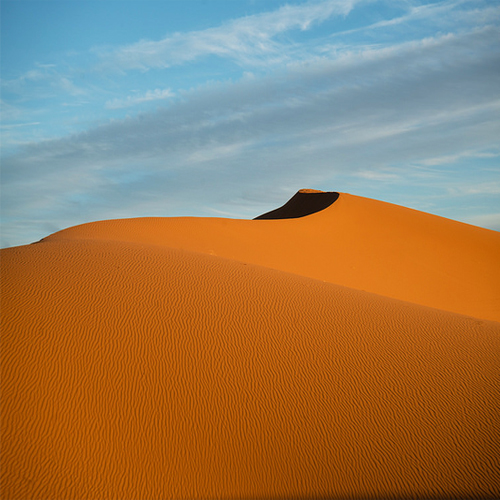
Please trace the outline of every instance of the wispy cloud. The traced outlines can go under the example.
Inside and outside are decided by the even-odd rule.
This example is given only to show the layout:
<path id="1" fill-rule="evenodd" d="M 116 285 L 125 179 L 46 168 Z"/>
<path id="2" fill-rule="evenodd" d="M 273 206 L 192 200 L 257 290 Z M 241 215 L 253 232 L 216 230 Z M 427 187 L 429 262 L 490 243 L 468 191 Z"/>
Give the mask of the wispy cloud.
<path id="1" fill-rule="evenodd" d="M 42 180 L 65 174 L 56 181 L 62 192 L 74 190 L 74 185 L 65 186 L 69 179 L 90 175 L 104 189 L 112 176 L 120 172 L 136 169 L 157 186 L 189 174 L 197 179 L 192 160 L 194 151 L 205 174 L 211 172 L 212 182 L 231 182 L 232 172 L 245 176 L 242 168 L 265 183 L 279 176 L 305 177 L 303 165 L 308 164 L 308 175 L 313 174 L 323 178 L 344 169 L 363 171 L 404 161 L 423 162 L 460 151 L 481 150 L 496 143 L 499 133 L 497 120 L 500 56 L 490 49 L 499 34 L 491 29 L 397 45 L 393 47 L 347 55 L 337 60 L 318 60 L 308 67 L 299 65 L 265 78 L 244 78 L 238 82 L 214 84 L 185 93 L 181 102 L 174 103 L 170 108 L 102 126 L 81 134 L 28 147 L 23 154 L 9 160 L 4 167 L 5 182 L 23 182 L 27 175 Z M 230 155 L 230 162 L 224 163 L 213 151 L 229 151 L 238 143 L 238 156 Z M 134 196 L 139 198 L 145 195 L 151 184 L 134 184 Z M 436 130 L 447 129 L 446 140 L 436 134 Z"/>
<path id="2" fill-rule="evenodd" d="M 29 123 L 18 123 L 14 124 L 0 125 L 1 130 L 10 130 L 12 129 L 26 127 L 40 125 L 40 122 L 31 122 Z"/>
<path id="3" fill-rule="evenodd" d="M 332 37 L 344 37 L 347 35 L 375 30 L 380 30 L 418 22 L 426 22 L 426 27 L 439 25 L 443 27 L 455 28 L 458 22 L 463 26 L 471 26 L 478 23 L 483 24 L 493 24 L 500 18 L 500 8 L 497 6 L 490 6 L 473 9 L 462 10 L 461 8 L 467 5 L 471 6 L 471 0 L 446 0 L 433 3 L 420 5 L 413 5 L 410 3 L 400 3 L 407 8 L 406 12 L 402 15 L 383 20 L 353 29 L 340 31 L 332 35 Z"/>
<path id="4" fill-rule="evenodd" d="M 448 164 L 452 164 L 460 160 L 470 158 L 496 158 L 500 156 L 500 153 L 487 152 L 473 151 L 463 151 L 456 154 L 440 156 L 441 157 L 428 158 L 421 161 L 421 165 L 431 166 L 444 165 Z M 500 110 L 500 98 L 499 101 L 492 103 L 492 107 Z"/>
<path id="5" fill-rule="evenodd" d="M 106 107 L 109 109 L 116 109 L 129 107 L 144 103 L 145 102 L 161 100 L 167 99 L 172 97 L 176 94 L 170 89 L 156 89 L 154 90 L 148 90 L 145 94 L 141 94 L 129 96 L 123 99 L 116 98 L 106 102 Z"/>
<path id="6" fill-rule="evenodd" d="M 14 79 L 2 79 L 2 87 L 6 90 L 18 94 L 25 97 L 47 97 L 47 95 L 57 95 L 57 93 L 62 91 L 73 96 L 81 96 L 87 93 L 85 89 L 75 84 L 69 76 L 59 70 L 55 64 L 37 64 L 35 68 L 28 71 Z"/>
<path id="7" fill-rule="evenodd" d="M 133 69 L 144 70 L 152 68 L 165 68 L 191 61 L 207 55 L 214 55 L 230 59 L 244 65 L 259 64 L 264 60 L 283 60 L 285 47 L 276 40 L 277 36 L 291 30 L 308 30 L 314 25 L 322 22 L 335 15 L 346 16 L 359 0 L 325 0 L 321 1 L 312 1 L 298 5 L 285 5 L 278 10 L 244 17 L 226 23 L 218 27 L 184 33 L 176 33 L 157 41 L 145 40 L 110 51 L 100 51 L 102 67 L 129 70 Z"/>
<path id="8" fill-rule="evenodd" d="M 364 179 L 378 181 L 386 182 L 390 182 L 395 180 L 399 180 L 401 177 L 399 174 L 373 170 L 363 170 L 356 173 L 357 176 Z"/>
<path id="9" fill-rule="evenodd" d="M 3 99 L 0 99 L 0 111 L 2 119 L 2 122 L 6 122 L 18 120 L 18 119 L 22 118 L 23 113 L 21 109 L 17 106 L 15 106 L 7 102 Z"/>
<path id="10" fill-rule="evenodd" d="M 500 195 L 500 180 L 496 181 L 491 181 L 487 183 L 471 184 L 460 186 L 455 187 L 455 186 L 448 188 L 449 193 L 453 195 Z"/>

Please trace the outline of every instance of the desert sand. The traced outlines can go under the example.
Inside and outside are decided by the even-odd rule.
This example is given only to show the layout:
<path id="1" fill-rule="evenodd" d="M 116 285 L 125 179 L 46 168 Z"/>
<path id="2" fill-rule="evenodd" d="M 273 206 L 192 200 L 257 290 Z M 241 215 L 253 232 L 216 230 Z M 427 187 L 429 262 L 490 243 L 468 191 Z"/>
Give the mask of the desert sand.
<path id="1" fill-rule="evenodd" d="M 117 499 L 434 498 L 495 497 L 500 495 L 500 271 L 500 233 L 350 194 L 331 195 L 304 190 L 282 207 L 252 221 L 211 218 L 144 218 L 95 222 L 60 231 L 35 244 L 1 250 L 1 499 Z"/>

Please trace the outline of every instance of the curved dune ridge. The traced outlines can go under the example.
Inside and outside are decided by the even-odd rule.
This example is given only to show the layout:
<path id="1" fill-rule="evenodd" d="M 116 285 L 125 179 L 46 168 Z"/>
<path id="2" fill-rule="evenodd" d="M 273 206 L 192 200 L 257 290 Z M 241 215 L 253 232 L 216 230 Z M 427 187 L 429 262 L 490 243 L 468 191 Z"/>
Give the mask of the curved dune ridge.
<path id="1" fill-rule="evenodd" d="M 300 218 L 249 221 L 193 218 L 146 218 L 92 223 L 64 230 L 31 245 L 1 251 L 1 499 L 94 499 L 373 498 L 494 498 L 500 495 L 499 450 L 500 446 L 500 324 L 494 312 L 498 299 L 500 234 L 381 202 L 341 193 L 335 202 L 318 212 Z M 381 277 L 387 281 L 372 290 Z"/>
<path id="2" fill-rule="evenodd" d="M 342 193 L 335 202 L 325 209 L 304 217 L 269 220 L 239 220 L 219 218 L 178 217 L 166 218 L 157 217 L 101 221 L 73 227 L 51 235 L 44 240 L 79 239 L 108 240 L 165 246 L 212 255 L 262 266 L 448 311 L 500 322 L 500 268 L 498 264 L 500 252 L 500 233 L 383 202 Z M 316 192 L 303 193 L 301 204 L 315 206 Z"/>

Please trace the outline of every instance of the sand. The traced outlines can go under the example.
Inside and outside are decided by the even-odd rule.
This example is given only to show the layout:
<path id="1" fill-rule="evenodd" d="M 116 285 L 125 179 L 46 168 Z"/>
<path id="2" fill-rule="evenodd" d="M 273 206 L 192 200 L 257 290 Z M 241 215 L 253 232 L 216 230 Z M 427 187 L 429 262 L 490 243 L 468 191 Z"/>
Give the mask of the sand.
<path id="1" fill-rule="evenodd" d="M 329 208 L 305 217 L 280 220 L 241 220 L 187 217 L 173 218 L 139 218 L 97 222 L 74 227 L 51 235 L 47 240 L 78 239 L 107 240 L 164 246 L 197 252 L 258 265 L 448 311 L 500 322 L 500 233 L 382 202 L 342 193 Z"/>
<path id="2" fill-rule="evenodd" d="M 1 358 L 1 499 L 110 499 L 303 498 L 494 497 L 500 495 L 499 449 L 500 445 L 500 324 L 498 320 L 500 234 L 392 205 L 342 193 L 327 209 L 301 218 L 253 221 L 193 218 L 155 218 L 97 222 L 63 230 L 36 244 L 1 250 Z"/>

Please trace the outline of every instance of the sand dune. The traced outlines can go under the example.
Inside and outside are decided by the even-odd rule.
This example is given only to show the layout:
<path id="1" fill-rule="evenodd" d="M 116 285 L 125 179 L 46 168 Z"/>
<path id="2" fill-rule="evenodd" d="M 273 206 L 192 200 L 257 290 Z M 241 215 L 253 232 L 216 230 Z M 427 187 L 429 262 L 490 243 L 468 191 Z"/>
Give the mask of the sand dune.
<path id="1" fill-rule="evenodd" d="M 140 218 L 97 222 L 75 227 L 53 234 L 48 241 L 70 238 L 112 240 L 161 245 L 208 254 L 259 265 L 427 306 L 489 320 L 500 321 L 500 233 L 390 204 L 342 193 L 334 203 L 324 210 L 306 217 L 280 220 L 235 220 L 219 218 Z M 314 200 L 316 193 L 305 194 Z M 294 213 L 296 209 L 289 206 L 288 211 Z"/>
<path id="2" fill-rule="evenodd" d="M 88 224 L 59 232 L 36 244 L 1 251 L 2 341 L 1 497 L 9 499 L 305 498 L 494 497 L 500 494 L 499 458 L 500 323 L 484 319 L 492 310 L 498 288 L 491 280 L 498 234 L 386 204 L 342 194 L 329 208 L 300 219 L 243 221 L 193 218 L 121 220 Z M 375 265 L 384 248 L 392 254 L 396 270 L 410 265 L 433 272 L 443 263 L 444 289 L 450 290 L 454 278 L 477 288 L 476 317 L 436 309 L 440 297 L 433 288 L 427 290 L 432 307 L 341 286 L 349 274 L 368 272 L 366 283 L 371 284 L 379 274 Z M 357 268 L 343 271 L 337 260 L 361 240 L 360 231 L 375 248 L 351 249 Z M 407 256 L 404 235 L 410 234 L 409 224 L 424 242 Z M 461 234 L 469 239 L 455 241 L 461 247 L 444 262 L 444 253 Z M 405 287 L 390 279 L 386 287 L 395 296 Z M 401 278 L 406 284 L 419 276 L 412 268 Z M 488 271 L 479 279 L 471 276 L 476 268 Z M 321 266 L 325 265 L 325 277 L 317 279 Z M 275 265 L 279 249 L 284 261 Z M 481 300 L 491 304 L 479 310 Z"/>

